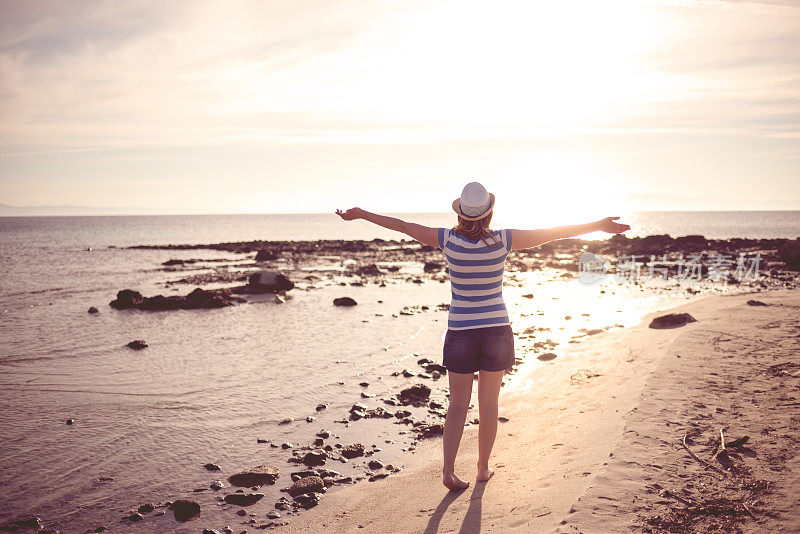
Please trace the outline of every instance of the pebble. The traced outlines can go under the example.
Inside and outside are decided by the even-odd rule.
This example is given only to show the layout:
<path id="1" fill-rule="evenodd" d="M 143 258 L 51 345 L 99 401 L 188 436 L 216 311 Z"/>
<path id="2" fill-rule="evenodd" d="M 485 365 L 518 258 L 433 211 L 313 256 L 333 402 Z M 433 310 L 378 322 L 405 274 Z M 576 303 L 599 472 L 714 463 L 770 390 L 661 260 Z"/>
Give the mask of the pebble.
<path id="1" fill-rule="evenodd" d="M 218 471 L 222 469 L 216 464 L 210 463 L 208 463 L 204 465 L 204 469 L 211 471 Z"/>

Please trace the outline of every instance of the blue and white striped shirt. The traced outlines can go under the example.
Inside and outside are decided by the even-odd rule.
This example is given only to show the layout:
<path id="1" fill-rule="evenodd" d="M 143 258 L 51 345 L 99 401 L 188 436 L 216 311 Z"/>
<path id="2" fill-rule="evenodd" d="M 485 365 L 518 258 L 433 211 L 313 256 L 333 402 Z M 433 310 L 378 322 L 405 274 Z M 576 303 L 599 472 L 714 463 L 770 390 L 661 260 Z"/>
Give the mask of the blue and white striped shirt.
<path id="1" fill-rule="evenodd" d="M 445 255 L 450 276 L 452 297 L 447 327 L 451 330 L 462 330 L 510 324 L 502 293 L 503 276 L 506 257 L 512 249 L 511 230 L 492 231 L 495 240 L 488 237 L 484 240 L 472 241 L 448 228 L 438 228 L 438 237 L 439 245 Z"/>

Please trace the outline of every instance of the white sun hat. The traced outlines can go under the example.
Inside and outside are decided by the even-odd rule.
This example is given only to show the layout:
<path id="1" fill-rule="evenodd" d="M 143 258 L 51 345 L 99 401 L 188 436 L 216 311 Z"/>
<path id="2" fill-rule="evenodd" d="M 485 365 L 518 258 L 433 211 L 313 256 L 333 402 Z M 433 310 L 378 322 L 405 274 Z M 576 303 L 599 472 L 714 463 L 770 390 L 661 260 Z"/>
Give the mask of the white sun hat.
<path id="1" fill-rule="evenodd" d="M 486 190 L 484 186 L 477 182 L 469 182 L 463 189 L 460 198 L 454 200 L 452 206 L 454 211 L 461 217 L 466 220 L 479 220 L 489 215 L 492 211 L 494 205 L 495 199 L 494 195 Z"/>

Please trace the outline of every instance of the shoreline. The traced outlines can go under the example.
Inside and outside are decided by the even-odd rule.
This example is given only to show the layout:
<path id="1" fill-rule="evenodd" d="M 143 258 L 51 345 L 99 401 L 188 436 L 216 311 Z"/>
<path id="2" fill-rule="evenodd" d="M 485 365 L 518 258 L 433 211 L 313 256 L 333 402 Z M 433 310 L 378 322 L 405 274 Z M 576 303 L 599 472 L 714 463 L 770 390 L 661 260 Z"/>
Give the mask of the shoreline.
<path id="1" fill-rule="evenodd" d="M 756 328 L 750 314 L 767 316 L 768 322 L 787 321 L 786 306 L 800 306 L 800 294 L 792 291 L 777 291 L 757 295 L 771 306 L 747 306 L 752 295 L 715 296 L 700 299 L 671 310 L 691 313 L 698 321 L 674 330 L 652 330 L 647 327 L 649 319 L 664 312 L 653 313 L 640 326 L 593 337 L 570 347 L 558 364 L 536 369 L 537 375 L 521 373 L 501 395 L 501 414 L 510 420 L 500 424 L 493 457 L 497 474 L 487 483 L 474 483 L 474 465 L 477 457 L 475 428 L 465 428 L 456 469 L 473 483 L 464 493 L 450 493 L 440 484 L 440 440 L 420 446 L 413 467 L 386 480 L 344 489 L 329 496 L 317 507 L 295 518 L 283 531 L 314 532 L 324 525 L 325 532 L 457 532 L 608 532 L 652 528 L 648 522 L 676 511 L 659 492 L 644 486 L 652 474 L 637 470 L 636 465 L 648 464 L 647 447 L 637 453 L 624 440 L 634 432 L 658 434 L 653 418 L 636 418 L 639 412 L 671 410 L 673 406 L 651 392 L 668 391 L 676 404 L 685 399 L 685 388 L 664 365 L 672 362 L 676 350 L 702 354 L 710 341 L 710 330 L 739 315 L 738 326 Z M 736 518 L 746 526 L 764 528 L 766 522 L 798 526 L 800 518 L 785 509 L 783 517 L 771 518 L 767 514 L 782 507 L 777 493 L 760 497 L 759 520 Z M 665 440 L 672 457 L 660 459 L 671 468 L 687 465 L 692 476 L 698 476 L 691 457 L 676 450 L 675 441 Z M 704 374 L 701 364 L 684 359 L 685 372 L 699 380 Z M 736 384 L 738 397 L 746 397 L 747 383 Z M 760 473 L 759 459 L 746 459 L 753 471 Z M 549 384 L 554 395 L 534 386 Z M 754 442 L 759 431 L 748 430 Z M 630 471 L 624 476 L 620 470 L 626 466 Z M 791 489 L 791 479 L 781 484 Z M 639 502 L 648 490 L 645 504 Z M 740 372 L 734 364 L 729 372 Z"/>

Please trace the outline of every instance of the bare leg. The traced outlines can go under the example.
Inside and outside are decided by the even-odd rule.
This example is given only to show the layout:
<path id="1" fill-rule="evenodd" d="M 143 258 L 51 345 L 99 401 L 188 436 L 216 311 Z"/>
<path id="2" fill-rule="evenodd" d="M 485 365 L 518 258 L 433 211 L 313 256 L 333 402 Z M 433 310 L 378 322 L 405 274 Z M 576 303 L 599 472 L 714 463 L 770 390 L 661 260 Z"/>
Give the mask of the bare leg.
<path id="1" fill-rule="evenodd" d="M 450 391 L 450 396 L 443 434 L 443 453 L 444 457 L 443 472 L 443 484 L 451 490 L 462 490 L 469 486 L 468 482 L 463 481 L 455 475 L 455 461 L 464 427 L 468 408 L 471 397 L 474 378 L 474 374 L 470 373 L 465 374 L 448 372 Z"/>
<path id="2" fill-rule="evenodd" d="M 479 411 L 479 455 L 477 481 L 486 481 L 495 473 L 489 466 L 489 460 L 497 432 L 498 419 L 498 405 L 499 393 L 505 371 L 480 371 L 478 383 Z"/>

